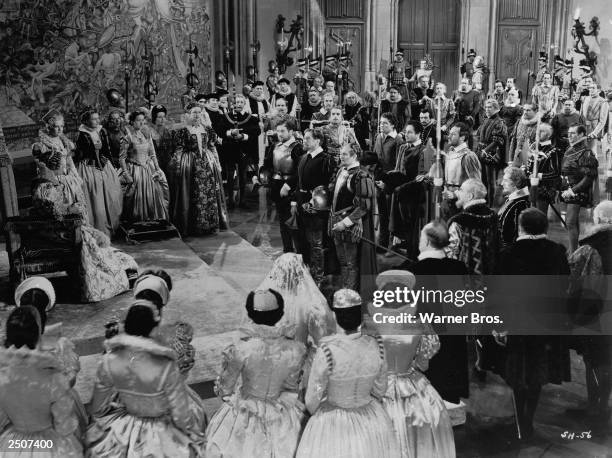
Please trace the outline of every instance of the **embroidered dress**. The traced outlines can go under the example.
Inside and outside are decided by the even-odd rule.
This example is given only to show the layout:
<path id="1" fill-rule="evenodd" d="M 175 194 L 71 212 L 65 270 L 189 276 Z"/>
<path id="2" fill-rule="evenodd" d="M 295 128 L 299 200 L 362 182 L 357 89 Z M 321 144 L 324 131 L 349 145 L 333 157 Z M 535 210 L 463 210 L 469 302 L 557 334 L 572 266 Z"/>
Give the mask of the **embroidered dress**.
<path id="1" fill-rule="evenodd" d="M 351 335 L 339 334 L 323 338 L 313 362 L 306 394 L 306 405 L 313 415 L 306 426 L 297 453 L 297 458 L 325 458 L 334 457 L 367 458 L 388 458 L 400 456 L 398 445 L 390 418 L 379 401 L 387 391 L 387 372 L 382 341 L 378 341 L 372 337 L 356 333 Z"/>
<path id="2" fill-rule="evenodd" d="M 0 449 L 3 457 L 24 458 L 28 457 L 47 458 L 77 458 L 83 456 L 83 449 L 78 437 L 79 422 L 73 408 L 74 400 L 70 392 L 70 384 L 63 371 L 62 363 L 53 355 L 47 351 L 33 350 L 23 347 L 18 349 L 12 347 L 8 349 L 0 348 Z M 53 446 L 48 449 L 35 449 L 30 448 L 10 450 L 9 446 L 20 440 L 37 441 L 52 441 Z"/>
<path id="3" fill-rule="evenodd" d="M 76 145 L 63 134 L 55 137 L 51 136 L 42 129 L 39 133 L 39 141 L 33 145 L 33 154 L 37 161 L 37 165 L 39 169 L 39 176 L 41 175 L 42 169 L 47 167 L 40 161 L 40 157 L 59 150 L 62 156 L 59 170 L 55 174 L 57 179 L 64 187 L 69 199 L 74 202 L 78 202 L 82 204 L 83 216 L 85 220 L 89 220 L 89 214 L 84 192 L 84 183 L 76 168 L 72 158 L 72 154 Z"/>
<path id="4" fill-rule="evenodd" d="M 123 203 L 123 199 L 121 186 L 117 172 L 111 162 L 111 156 L 107 134 L 103 128 L 97 129 L 91 129 L 82 125 L 79 129 L 79 135 L 77 139 L 74 159 L 83 182 L 86 206 L 89 211 L 89 222 L 92 226 L 108 235 L 112 235 L 119 226 Z"/>
<path id="5" fill-rule="evenodd" d="M 132 257 L 112 247 L 108 236 L 92 227 L 85 222 L 81 227 L 82 242 L 81 249 L 81 255 L 77 271 L 70 273 L 78 276 L 81 290 L 81 300 L 85 302 L 94 302 L 107 299 L 129 290 L 128 271 L 137 272 L 138 266 Z M 42 216 L 60 218 L 79 209 L 79 203 L 71 202 L 66 188 L 53 179 L 37 181 L 33 191 L 33 212 Z M 64 244 L 63 237 L 51 234 L 48 238 L 41 239 L 41 243 Z"/>
<path id="6" fill-rule="evenodd" d="M 87 456 L 122 458 L 133 457 L 162 458 L 203 457 L 204 440 L 201 420 L 189 405 L 193 402 L 186 389 L 186 385 L 178 370 L 174 351 L 157 343 L 151 339 L 121 334 L 105 342 L 107 352 L 102 357 L 98 370 L 91 406 L 93 421 L 87 431 Z"/>
<path id="7" fill-rule="evenodd" d="M 132 178 L 133 182 L 126 189 L 124 199 L 124 219 L 131 222 L 162 220 L 169 220 L 168 206 L 169 202 L 169 189 L 165 174 L 159 167 L 152 139 L 140 131 L 129 131 L 130 145 L 126 157 L 127 172 Z"/>
<path id="8" fill-rule="evenodd" d="M 183 127 L 174 132 L 175 152 L 168 166 L 171 193 L 170 212 L 171 220 L 183 235 L 198 235 L 214 233 L 218 230 L 226 230 L 229 225 L 224 193 L 222 185 L 220 162 L 216 151 L 213 146 L 216 135 L 212 128 L 196 127 Z"/>
<path id="9" fill-rule="evenodd" d="M 304 407 L 298 400 L 297 392 L 300 374 L 306 350 L 303 344 L 285 337 L 286 329 L 253 324 L 243 331 L 248 335 L 243 341 L 226 349 L 223 354 L 223 367 L 214 389 L 225 402 L 212 418 L 206 434 L 206 458 L 238 458 L 242 457 L 261 458 L 294 457 L 304 422 Z"/>

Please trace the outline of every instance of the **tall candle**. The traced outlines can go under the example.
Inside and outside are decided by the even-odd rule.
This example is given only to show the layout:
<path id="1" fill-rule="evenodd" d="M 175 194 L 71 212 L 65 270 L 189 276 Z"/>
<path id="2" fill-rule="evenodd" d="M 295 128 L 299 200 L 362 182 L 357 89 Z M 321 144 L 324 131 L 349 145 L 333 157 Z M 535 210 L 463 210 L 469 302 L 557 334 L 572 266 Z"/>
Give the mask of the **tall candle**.
<path id="1" fill-rule="evenodd" d="M 579 19 L 580 15 L 581 9 L 582 8 L 578 7 L 575 9 L 574 18 L 575 20 Z"/>

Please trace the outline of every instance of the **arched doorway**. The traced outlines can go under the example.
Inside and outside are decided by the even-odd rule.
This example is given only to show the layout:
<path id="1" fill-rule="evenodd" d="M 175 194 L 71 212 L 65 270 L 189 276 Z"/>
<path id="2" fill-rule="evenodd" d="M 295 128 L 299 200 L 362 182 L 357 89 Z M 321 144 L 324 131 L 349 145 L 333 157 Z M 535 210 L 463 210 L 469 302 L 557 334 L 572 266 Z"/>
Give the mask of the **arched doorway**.
<path id="1" fill-rule="evenodd" d="M 413 70 L 419 67 L 419 62 L 426 54 L 430 54 L 435 66 L 432 77 L 436 81 L 441 81 L 448 85 L 448 95 L 456 89 L 459 69 L 459 44 L 460 38 L 461 0 L 400 0 L 398 20 L 398 47 L 405 49 L 405 58 L 412 66 Z"/>

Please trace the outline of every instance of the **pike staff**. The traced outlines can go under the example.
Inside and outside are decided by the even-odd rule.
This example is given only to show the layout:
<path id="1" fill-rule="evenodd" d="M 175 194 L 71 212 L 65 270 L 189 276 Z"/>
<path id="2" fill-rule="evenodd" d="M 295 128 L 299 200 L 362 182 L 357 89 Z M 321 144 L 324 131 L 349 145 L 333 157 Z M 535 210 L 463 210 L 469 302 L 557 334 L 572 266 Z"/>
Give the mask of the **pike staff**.
<path id="1" fill-rule="evenodd" d="M 439 221 L 441 217 L 441 204 L 442 188 L 444 180 L 443 175 L 443 168 L 441 162 L 441 158 L 442 154 L 440 149 L 441 141 L 441 99 L 439 96 L 437 99 L 436 136 L 437 141 L 436 150 L 436 160 L 434 177 L 435 211 L 435 220 Z"/>

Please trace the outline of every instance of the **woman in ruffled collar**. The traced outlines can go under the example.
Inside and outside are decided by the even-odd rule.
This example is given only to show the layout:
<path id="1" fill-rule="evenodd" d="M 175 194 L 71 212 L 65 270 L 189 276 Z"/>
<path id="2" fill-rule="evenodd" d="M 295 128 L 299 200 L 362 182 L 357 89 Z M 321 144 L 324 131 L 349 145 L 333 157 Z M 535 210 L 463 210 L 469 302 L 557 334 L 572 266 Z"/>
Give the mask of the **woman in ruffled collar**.
<path id="1" fill-rule="evenodd" d="M 118 173 L 111 161 L 112 157 L 107 132 L 100 124 L 100 118 L 98 112 L 93 109 L 86 109 L 81 116 L 81 123 L 77 140 L 74 158 L 78 170 L 84 182 L 85 194 L 89 211 L 89 221 L 92 226 L 108 235 L 112 235 L 119 225 L 123 204 L 123 197 Z"/>

